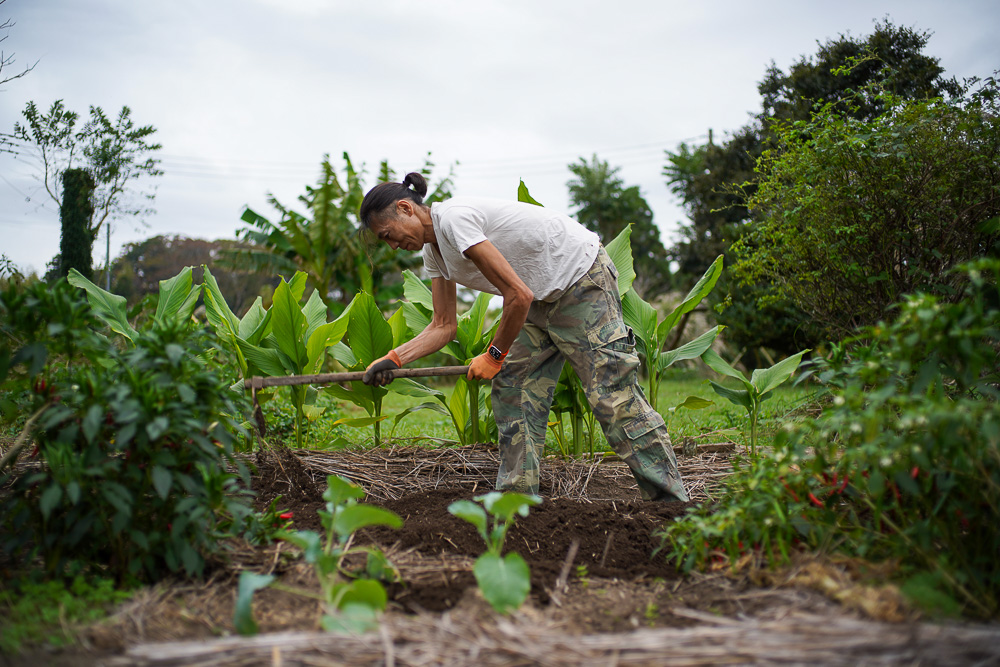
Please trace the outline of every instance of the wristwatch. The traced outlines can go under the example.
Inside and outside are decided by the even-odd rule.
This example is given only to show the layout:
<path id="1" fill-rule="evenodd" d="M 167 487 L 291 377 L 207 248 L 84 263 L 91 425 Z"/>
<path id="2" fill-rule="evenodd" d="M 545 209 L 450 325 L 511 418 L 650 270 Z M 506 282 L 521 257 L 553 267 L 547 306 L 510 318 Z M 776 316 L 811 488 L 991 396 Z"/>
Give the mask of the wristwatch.
<path id="1" fill-rule="evenodd" d="M 504 359 L 505 355 L 499 348 L 492 344 L 491 344 L 487 351 L 492 358 L 498 362 L 502 361 Z"/>

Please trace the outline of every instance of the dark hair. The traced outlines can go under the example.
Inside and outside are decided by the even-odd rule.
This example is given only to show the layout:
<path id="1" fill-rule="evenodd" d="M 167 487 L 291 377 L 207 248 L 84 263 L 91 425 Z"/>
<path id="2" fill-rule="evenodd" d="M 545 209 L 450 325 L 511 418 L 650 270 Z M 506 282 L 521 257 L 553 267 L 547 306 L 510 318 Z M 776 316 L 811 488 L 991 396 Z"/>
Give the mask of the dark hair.
<path id="1" fill-rule="evenodd" d="M 420 173 L 412 172 L 407 174 L 401 183 L 391 182 L 382 183 L 372 188 L 365 196 L 359 211 L 359 219 L 362 229 L 370 230 L 372 222 L 381 217 L 387 209 L 394 207 L 395 203 L 402 199 L 408 199 L 419 205 L 423 205 L 423 198 L 426 194 L 428 188 L 426 180 Z"/>

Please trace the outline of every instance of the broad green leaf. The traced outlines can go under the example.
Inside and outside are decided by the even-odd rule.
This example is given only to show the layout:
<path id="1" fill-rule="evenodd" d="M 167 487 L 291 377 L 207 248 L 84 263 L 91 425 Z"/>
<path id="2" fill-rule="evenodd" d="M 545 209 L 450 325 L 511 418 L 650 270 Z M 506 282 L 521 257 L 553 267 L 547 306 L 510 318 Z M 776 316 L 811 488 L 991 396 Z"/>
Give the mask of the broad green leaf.
<path id="1" fill-rule="evenodd" d="M 302 306 L 302 312 L 306 320 L 305 338 L 308 339 L 317 327 L 321 326 L 326 323 L 327 312 L 327 308 L 320 295 L 318 290 L 314 290 L 304 306 Z"/>
<path id="2" fill-rule="evenodd" d="M 518 188 L 518 201 L 520 202 L 527 203 L 542 207 L 543 205 L 531 196 L 527 187 L 523 180 L 520 180 Z"/>
<path id="3" fill-rule="evenodd" d="M 327 478 L 327 488 L 323 494 L 323 500 L 338 506 L 349 500 L 359 500 L 365 497 L 366 494 L 363 488 L 344 477 L 336 475 L 329 475 Z"/>
<path id="4" fill-rule="evenodd" d="M 247 312 L 239 322 L 238 336 L 251 344 L 258 345 L 270 332 L 271 311 L 263 308 L 262 301 L 262 297 L 258 296 Z"/>
<path id="5" fill-rule="evenodd" d="M 713 401 L 692 395 L 687 397 L 683 402 L 677 405 L 674 409 L 686 408 L 687 409 L 696 410 L 706 408 L 715 405 Z"/>
<path id="6" fill-rule="evenodd" d="M 376 417 L 358 417 L 352 418 L 346 417 L 334 421 L 332 425 L 343 425 L 355 428 L 360 428 L 369 426 L 387 419 L 391 416 L 387 415 L 383 415 Z"/>
<path id="7" fill-rule="evenodd" d="M 660 325 L 658 329 L 658 335 L 661 340 L 665 338 L 666 334 L 674 327 L 682 316 L 696 307 L 712 290 L 720 277 L 723 270 L 723 255 L 719 255 L 716 259 L 686 296 L 684 300 L 674 309 Z"/>
<path id="8" fill-rule="evenodd" d="M 324 387 L 323 391 L 330 394 L 339 399 L 344 400 L 359 406 L 371 415 L 374 411 L 374 404 L 371 399 L 352 390 L 347 389 L 337 384 L 332 384 Z"/>
<path id="9" fill-rule="evenodd" d="M 359 529 L 369 526 L 383 525 L 398 529 L 402 524 L 402 519 L 393 512 L 371 505 L 360 504 L 345 507 L 339 510 L 334 518 L 333 528 L 338 535 L 345 539 Z"/>
<path id="10" fill-rule="evenodd" d="M 464 432 L 464 426 L 470 419 L 468 398 L 469 394 L 469 385 L 468 381 L 465 377 L 461 376 L 457 380 L 451 395 L 448 400 L 448 408 L 457 427 Z"/>
<path id="11" fill-rule="evenodd" d="M 487 540 L 488 522 L 486 511 L 478 504 L 469 500 L 457 500 L 450 504 L 448 508 L 449 513 L 472 524 L 483 538 Z"/>
<path id="12" fill-rule="evenodd" d="M 349 344 L 358 361 L 366 367 L 389 352 L 392 348 L 393 339 L 391 328 L 384 318 L 371 295 L 363 292 L 357 296 L 350 315 L 348 328 Z"/>
<path id="13" fill-rule="evenodd" d="M 47 521 L 51 513 L 62 499 L 63 493 L 62 487 L 57 483 L 52 483 L 41 495 L 39 499 L 39 506 L 43 519 Z"/>
<path id="14" fill-rule="evenodd" d="M 713 370 L 720 374 L 739 379 L 744 385 L 748 391 L 755 388 L 751 384 L 740 372 L 733 368 L 727 363 L 713 350 L 709 347 L 702 355 L 702 360 Z"/>
<path id="15" fill-rule="evenodd" d="M 709 381 L 715 392 L 719 395 L 735 404 L 743 407 L 749 412 L 753 412 L 753 402 L 749 392 L 741 389 L 731 389 L 723 386 L 713 381 Z"/>
<path id="16" fill-rule="evenodd" d="M 358 365 L 358 361 L 351 349 L 344 342 L 337 342 L 329 348 L 331 356 L 337 361 L 345 367 L 349 369 L 353 369 Z"/>
<path id="17" fill-rule="evenodd" d="M 202 288 L 207 318 L 210 324 L 220 335 L 226 333 L 239 336 L 239 329 L 240 321 L 230 308 L 223 295 L 214 276 L 207 265 L 202 265 L 203 273 L 203 283 Z"/>
<path id="18" fill-rule="evenodd" d="M 308 340 L 306 347 L 308 361 L 307 366 L 307 372 L 317 372 L 316 366 L 320 359 L 323 351 L 327 348 L 341 341 L 347 331 L 350 315 L 350 309 L 333 321 L 322 325 L 314 329 Z"/>
<path id="19" fill-rule="evenodd" d="M 326 411 L 326 407 L 318 407 L 308 402 L 301 407 L 304 415 L 308 421 L 313 422 L 319 419 Z"/>
<path id="20" fill-rule="evenodd" d="M 303 551 L 303 556 L 308 563 L 314 563 L 318 561 L 324 553 L 323 544 L 323 536 L 314 531 L 280 531 L 275 534 L 275 538 L 280 539 L 296 546 Z"/>
<path id="21" fill-rule="evenodd" d="M 129 323 L 127 317 L 127 303 L 125 298 L 106 291 L 98 287 L 74 269 L 70 269 L 67 279 L 71 285 L 85 290 L 88 296 L 88 300 L 96 315 L 106 323 L 114 332 L 126 337 L 129 341 L 133 341 L 137 333 Z"/>
<path id="22" fill-rule="evenodd" d="M 769 392 L 787 380 L 795 371 L 799 365 L 803 355 L 811 350 L 806 349 L 781 361 L 769 368 L 765 369 L 758 369 L 753 372 L 751 380 L 761 394 Z"/>
<path id="23" fill-rule="evenodd" d="M 658 361 L 658 369 L 662 371 L 677 361 L 694 359 L 702 356 L 725 327 L 720 325 L 705 332 L 691 341 L 673 350 L 667 351 L 662 354 Z"/>
<path id="24" fill-rule="evenodd" d="M 159 298 L 156 311 L 154 315 L 154 320 L 162 324 L 168 320 L 182 322 L 190 319 L 200 294 L 200 288 L 193 286 L 192 275 L 192 267 L 188 266 L 171 279 L 159 281 Z"/>
<path id="25" fill-rule="evenodd" d="M 433 312 L 433 297 L 431 289 L 411 271 L 407 269 L 403 271 L 404 291 L 404 296 L 409 302 L 423 306 L 428 312 Z"/>
<path id="26" fill-rule="evenodd" d="M 444 400 L 442 397 L 442 403 L 426 402 L 411 407 L 397 414 L 394 418 L 393 427 L 393 431 L 404 418 L 410 414 L 422 410 L 431 410 L 436 411 L 446 416 L 451 417 L 450 413 L 443 404 Z"/>
<path id="27" fill-rule="evenodd" d="M 378 629 L 378 615 L 376 610 L 365 604 L 351 603 L 342 606 L 336 614 L 324 614 L 321 620 L 321 627 L 325 632 L 355 636 L 364 634 Z"/>
<path id="28" fill-rule="evenodd" d="M 476 580 L 485 599 L 497 612 L 504 613 L 516 609 L 524 602 L 530 591 L 530 570 L 522 557 L 515 553 L 510 553 L 504 558 L 487 552 L 475 562 L 473 569 Z"/>
<path id="29" fill-rule="evenodd" d="M 467 360 L 475 355 L 475 351 L 483 340 L 483 334 L 487 312 L 492 295 L 487 293 L 480 293 L 475 300 L 473 306 L 459 318 L 457 329 L 457 339 L 460 347 Z"/>
<path id="30" fill-rule="evenodd" d="M 172 483 L 172 476 L 170 471 L 162 465 L 155 465 L 152 470 L 152 480 L 154 489 L 161 499 L 165 500 L 169 494 Z"/>
<path id="31" fill-rule="evenodd" d="M 242 571 L 238 587 L 238 594 L 234 614 L 234 626 L 238 633 L 245 636 L 257 634 L 258 626 L 253 616 L 252 607 L 253 596 L 256 591 L 269 585 L 275 580 L 275 575 L 261 575 L 247 571 Z"/>
<path id="32" fill-rule="evenodd" d="M 393 393 L 420 398 L 432 397 L 443 400 L 444 394 L 439 390 L 428 387 L 408 378 L 397 378 L 388 386 Z"/>
<path id="33" fill-rule="evenodd" d="M 298 270 L 288 282 L 288 286 L 295 303 L 299 303 L 303 297 L 307 283 L 307 273 Z"/>
<path id="34" fill-rule="evenodd" d="M 641 341 L 646 354 L 654 353 L 658 351 L 660 343 L 656 336 L 657 313 L 652 306 L 638 296 L 634 289 L 630 289 L 622 299 L 623 319 Z"/>
<path id="35" fill-rule="evenodd" d="M 294 373 L 302 373 L 306 366 L 308 359 L 303 338 L 306 326 L 306 320 L 298 301 L 293 296 L 291 289 L 287 283 L 281 281 L 275 290 L 273 297 L 271 326 L 273 335 L 279 348 L 288 358 L 292 362 Z"/>
<path id="36" fill-rule="evenodd" d="M 291 369 L 287 369 L 283 366 L 281 357 L 276 349 L 264 348 L 253 345 L 237 337 L 236 342 L 241 352 L 244 356 L 252 372 L 257 371 L 266 376 L 284 376 L 294 371 Z"/>
<path id="37" fill-rule="evenodd" d="M 538 495 L 528 495 L 510 492 L 500 494 L 498 498 L 487 494 L 483 501 L 487 511 L 503 521 L 509 521 L 516 514 L 524 517 L 528 515 L 530 507 L 540 504 L 542 500 Z"/>
<path id="38" fill-rule="evenodd" d="M 387 320 L 392 333 L 393 349 L 410 340 L 413 336 L 407 324 L 405 317 L 404 309 L 400 306 Z"/>
<path id="39" fill-rule="evenodd" d="M 340 599 L 340 608 L 353 604 L 363 605 L 375 610 L 384 610 L 388 599 L 384 587 L 377 581 L 366 579 L 357 579 L 350 583 Z"/>
<path id="40" fill-rule="evenodd" d="M 633 256 L 630 243 L 631 225 L 629 224 L 604 248 L 618 271 L 618 285 L 619 297 L 625 295 L 631 288 L 636 276 L 633 263 Z"/>

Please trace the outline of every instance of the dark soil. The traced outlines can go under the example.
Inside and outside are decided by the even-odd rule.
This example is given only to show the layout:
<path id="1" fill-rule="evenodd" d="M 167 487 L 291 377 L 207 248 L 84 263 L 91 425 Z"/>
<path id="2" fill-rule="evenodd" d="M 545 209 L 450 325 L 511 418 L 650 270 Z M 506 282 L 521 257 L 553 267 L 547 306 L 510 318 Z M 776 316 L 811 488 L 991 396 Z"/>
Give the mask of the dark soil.
<path id="1" fill-rule="evenodd" d="M 678 579 L 678 571 L 663 558 L 651 555 L 660 542 L 652 533 L 686 511 L 689 504 L 635 501 L 633 491 L 622 487 L 619 500 L 579 500 L 564 498 L 547 498 L 526 517 L 518 517 L 506 540 L 505 551 L 516 551 L 527 561 L 532 573 L 532 594 L 539 603 L 546 606 L 574 541 L 579 545 L 569 568 L 574 577 L 592 577 L 625 581 Z M 359 531 L 355 544 L 374 544 L 385 550 L 393 547 L 429 557 L 478 557 L 486 546 L 472 525 L 448 513 L 448 507 L 454 501 L 479 495 L 464 487 L 447 487 L 413 493 L 395 500 L 366 501 L 397 513 L 404 521 L 401 529 L 377 527 Z M 317 512 L 324 506 L 318 484 L 294 455 L 280 449 L 258 458 L 258 470 L 253 480 L 258 504 L 265 507 L 275 496 L 283 496 L 277 506 L 293 513 L 295 530 L 322 530 Z M 391 587 L 390 597 L 408 611 L 441 611 L 453 607 L 476 583 L 471 572 L 446 572 L 432 580 L 405 583 Z"/>

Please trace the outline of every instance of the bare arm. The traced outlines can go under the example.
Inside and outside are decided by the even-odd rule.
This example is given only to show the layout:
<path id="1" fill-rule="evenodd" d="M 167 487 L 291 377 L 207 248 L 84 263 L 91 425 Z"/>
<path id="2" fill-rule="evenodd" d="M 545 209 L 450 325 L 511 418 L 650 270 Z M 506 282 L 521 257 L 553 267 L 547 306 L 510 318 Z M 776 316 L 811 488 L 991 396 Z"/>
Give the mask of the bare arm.
<path id="1" fill-rule="evenodd" d="M 455 338 L 457 330 L 457 302 L 455 282 L 440 277 L 432 278 L 431 288 L 433 301 L 433 315 L 430 324 L 417 336 L 395 349 L 403 365 L 438 351 Z"/>
<path id="2" fill-rule="evenodd" d="M 507 352 L 525 323 L 530 306 L 533 300 L 533 293 L 516 273 L 510 264 L 489 240 L 478 243 L 466 250 L 465 254 L 500 292 L 503 298 L 503 310 L 500 323 L 492 343 L 502 351 Z"/>

